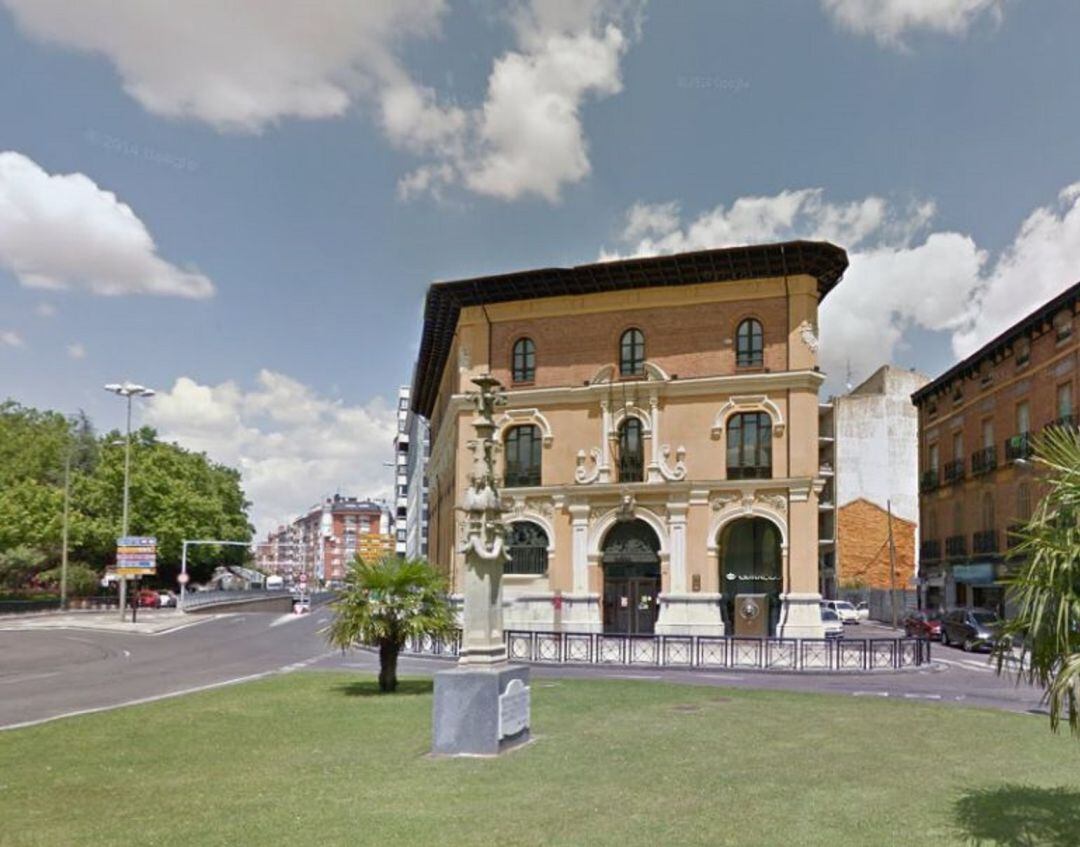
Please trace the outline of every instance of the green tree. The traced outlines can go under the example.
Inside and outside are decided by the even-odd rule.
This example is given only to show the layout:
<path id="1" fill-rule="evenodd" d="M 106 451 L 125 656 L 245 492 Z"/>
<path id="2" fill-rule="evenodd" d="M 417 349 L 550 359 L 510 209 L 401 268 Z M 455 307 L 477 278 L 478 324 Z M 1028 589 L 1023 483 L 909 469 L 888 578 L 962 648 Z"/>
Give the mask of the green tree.
<path id="1" fill-rule="evenodd" d="M 1016 551 L 1027 559 L 1019 574 L 1010 580 L 1009 593 L 1019 612 L 1005 627 L 1006 640 L 998 647 L 998 672 L 1002 672 L 1014 639 L 1021 644 L 1021 677 L 1045 688 L 1050 710 L 1050 729 L 1057 732 L 1064 717 L 1074 735 L 1080 736 L 1080 435 L 1069 429 L 1053 427 L 1037 441 L 1035 455 L 1035 464 L 1046 470 L 1046 493 L 1030 521 L 1016 532 L 1020 540 Z"/>
<path id="2" fill-rule="evenodd" d="M 95 570 L 82 563 L 69 563 L 67 578 L 67 589 L 70 596 L 86 596 L 94 594 L 100 589 L 100 574 Z M 37 579 L 41 584 L 59 592 L 62 579 L 62 570 L 59 566 L 37 574 Z"/>
<path id="3" fill-rule="evenodd" d="M 18 589 L 24 587 L 28 580 L 40 571 L 46 562 L 39 551 L 29 545 L 20 545 L 0 552 L 0 586 L 9 589 Z"/>
<path id="4" fill-rule="evenodd" d="M 445 580 L 427 561 L 389 555 L 369 566 L 358 557 L 350 567 L 343 589 L 333 604 L 334 620 L 323 632 L 330 644 L 343 650 L 354 646 L 375 645 L 379 651 L 380 670 L 378 679 L 380 691 L 393 692 L 397 686 L 397 663 L 399 654 L 409 636 L 445 635 L 455 628 L 455 620 L 447 599 Z"/>

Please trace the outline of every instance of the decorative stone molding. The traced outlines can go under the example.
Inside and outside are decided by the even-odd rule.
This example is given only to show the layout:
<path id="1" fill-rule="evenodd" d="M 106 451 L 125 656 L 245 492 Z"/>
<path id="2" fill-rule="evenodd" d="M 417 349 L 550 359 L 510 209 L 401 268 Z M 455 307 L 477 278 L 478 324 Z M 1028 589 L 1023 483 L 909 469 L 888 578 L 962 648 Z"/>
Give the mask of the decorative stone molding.
<path id="1" fill-rule="evenodd" d="M 609 509 L 594 520 L 589 528 L 588 541 L 588 558 L 594 562 L 599 562 L 602 556 L 602 547 L 603 541 L 608 532 L 619 520 L 624 519 L 622 503 L 621 505 Z M 644 508 L 639 505 L 633 505 L 632 518 L 642 520 L 652 528 L 660 542 L 659 556 L 663 567 L 669 556 L 669 534 L 665 521 L 650 509 Z"/>
<path id="2" fill-rule="evenodd" d="M 589 385 L 607 384 L 616 381 L 619 375 L 614 364 L 609 364 L 600 368 L 589 381 Z M 661 367 L 650 361 L 645 361 L 643 365 L 644 375 L 647 381 L 669 382 L 671 378 Z"/>
<path id="3" fill-rule="evenodd" d="M 719 535 L 726 524 L 737 519 L 749 517 L 762 517 L 774 523 L 780 531 L 782 549 L 786 552 L 788 545 L 787 507 L 784 496 L 773 492 L 756 492 L 752 489 L 745 489 L 741 491 L 728 491 L 718 492 L 710 498 L 710 507 L 713 515 L 707 540 L 707 552 L 711 555 L 716 555 L 718 549 Z"/>
<path id="4" fill-rule="evenodd" d="M 800 338 L 810 352 L 816 354 L 819 348 L 819 340 L 812 324 L 809 321 L 803 320 L 796 329 Z"/>
<path id="5" fill-rule="evenodd" d="M 512 426 L 533 424 L 537 426 L 540 430 L 544 447 L 547 448 L 551 446 L 553 439 L 552 427 L 546 417 L 536 408 L 506 410 L 496 423 L 496 432 L 497 440 L 501 445 L 506 429 Z"/>
<path id="6" fill-rule="evenodd" d="M 711 432 L 713 439 L 719 439 L 724 432 L 727 418 L 732 414 L 737 412 L 758 411 L 766 412 L 772 420 L 773 437 L 779 438 L 783 435 L 785 428 L 785 422 L 778 406 L 765 395 L 748 395 L 746 396 L 732 396 L 721 408 L 715 417 Z"/>
<path id="7" fill-rule="evenodd" d="M 674 466 L 669 466 L 667 461 L 672 451 L 669 445 L 664 444 L 659 451 L 659 458 L 657 464 L 660 473 L 666 481 L 676 482 L 684 480 L 688 474 L 685 463 L 686 448 L 680 445 L 675 452 L 676 461 Z"/>
<path id="8" fill-rule="evenodd" d="M 619 404 L 611 415 L 610 426 L 607 434 L 609 438 L 617 438 L 620 424 L 630 417 L 636 417 L 642 422 L 642 437 L 648 439 L 652 437 L 652 416 L 650 412 L 628 401 L 625 405 Z"/>
<path id="9" fill-rule="evenodd" d="M 588 457 L 584 449 L 578 451 L 576 459 L 575 480 L 577 484 L 591 484 L 597 482 L 601 473 L 601 467 L 602 451 L 595 447 L 590 449 Z M 591 470 L 586 466 L 591 457 L 592 468 Z"/>

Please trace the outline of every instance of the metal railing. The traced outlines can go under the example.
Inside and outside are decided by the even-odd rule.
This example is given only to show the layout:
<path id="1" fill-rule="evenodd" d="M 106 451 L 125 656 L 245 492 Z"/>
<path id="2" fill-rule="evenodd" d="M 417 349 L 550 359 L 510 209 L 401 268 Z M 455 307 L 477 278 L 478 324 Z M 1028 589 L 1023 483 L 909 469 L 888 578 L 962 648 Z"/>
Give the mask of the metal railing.
<path id="1" fill-rule="evenodd" d="M 719 669 L 847 672 L 881 670 L 896 670 L 928 664 L 931 658 L 929 641 L 915 638 L 835 639 L 744 638 L 716 636 L 617 635 L 611 634 L 507 630 L 504 634 L 509 660 L 533 664 L 605 665 L 713 670 Z M 460 632 L 445 639 L 426 636 L 410 638 L 405 652 L 423 655 L 457 656 L 460 648 Z"/>
<path id="2" fill-rule="evenodd" d="M 946 555 L 949 557 L 958 557 L 966 555 L 966 537 L 963 535 L 956 535 L 945 538 L 945 543 Z"/>
<path id="3" fill-rule="evenodd" d="M 920 546 L 920 558 L 924 560 L 938 560 L 941 556 L 941 544 L 939 540 L 928 540 L 922 542 Z"/>
<path id="4" fill-rule="evenodd" d="M 1076 414 L 1066 414 L 1047 424 L 1047 428 L 1052 427 L 1058 427 L 1072 430 L 1076 430 L 1078 427 Z"/>
<path id="5" fill-rule="evenodd" d="M 944 465 L 944 478 L 946 483 L 954 483 L 963 480 L 965 476 L 966 461 L 962 458 L 950 461 Z"/>
<path id="6" fill-rule="evenodd" d="M 19 614 L 60 610 L 61 605 L 60 599 L 16 599 L 0 600 L 0 615 L 7 614 Z M 98 595 L 100 596 L 68 597 L 68 610 L 95 610 L 117 608 L 119 599 L 114 595 Z"/>
<path id="7" fill-rule="evenodd" d="M 977 451 L 971 455 L 971 471 L 973 476 L 983 474 L 992 471 L 997 467 L 996 446 L 989 446 Z"/>
<path id="8" fill-rule="evenodd" d="M 935 469 L 930 469 L 922 473 L 920 480 L 920 490 L 924 492 L 930 491 L 936 489 L 939 484 L 939 472 Z"/>
<path id="9" fill-rule="evenodd" d="M 1006 440 L 1004 444 L 1005 457 L 1007 461 L 1014 461 L 1020 459 L 1026 459 L 1032 455 L 1034 451 L 1032 438 L 1030 433 L 1025 432 L 1012 437 Z"/>
<path id="10" fill-rule="evenodd" d="M 539 466 L 526 465 L 518 466 L 508 464 L 504 474 L 503 486 L 508 488 L 519 487 L 533 487 L 541 485 L 541 470 Z"/>

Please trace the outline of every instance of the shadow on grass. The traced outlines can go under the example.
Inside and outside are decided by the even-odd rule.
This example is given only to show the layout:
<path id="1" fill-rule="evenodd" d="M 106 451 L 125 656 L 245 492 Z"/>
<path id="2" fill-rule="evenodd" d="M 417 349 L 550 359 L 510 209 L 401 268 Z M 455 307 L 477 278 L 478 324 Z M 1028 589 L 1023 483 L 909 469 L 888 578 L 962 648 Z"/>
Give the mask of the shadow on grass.
<path id="1" fill-rule="evenodd" d="M 384 692 L 379 689 L 377 679 L 353 682 L 335 687 L 335 691 L 350 697 L 384 697 L 424 695 L 433 693 L 433 681 L 429 679 L 409 679 L 403 680 L 399 679 L 396 691 L 392 692 Z"/>
<path id="2" fill-rule="evenodd" d="M 957 824 L 965 837 L 974 844 L 1003 845 L 1010 847 L 1033 847 L 1038 844 L 1047 847 L 1075 847 L 1080 841 L 1080 792 L 1063 789 L 1047 789 L 1015 785 L 1006 785 L 1002 787 L 969 791 L 957 801 L 954 812 Z"/>

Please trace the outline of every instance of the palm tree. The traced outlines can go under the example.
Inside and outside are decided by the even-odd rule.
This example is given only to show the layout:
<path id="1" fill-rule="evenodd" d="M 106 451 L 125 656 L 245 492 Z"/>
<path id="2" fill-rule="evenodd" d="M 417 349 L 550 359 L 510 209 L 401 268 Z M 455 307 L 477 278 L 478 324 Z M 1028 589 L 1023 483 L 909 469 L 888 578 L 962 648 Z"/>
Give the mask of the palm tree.
<path id="1" fill-rule="evenodd" d="M 1052 427 L 1036 442 L 1035 463 L 1049 472 L 1045 480 L 1047 491 L 1029 522 L 1015 532 L 1020 541 L 1016 550 L 1028 560 L 1019 573 L 1009 581 L 1010 598 L 1018 606 L 1018 615 L 1004 627 L 1007 637 L 998 648 L 998 670 L 1000 674 L 1014 637 L 1021 642 L 1020 677 L 1044 687 L 1049 705 L 1051 729 L 1057 733 L 1063 716 L 1074 735 L 1080 736 L 1080 433 L 1063 427 Z"/>
<path id="2" fill-rule="evenodd" d="M 397 686 L 397 662 L 399 653 L 409 636 L 445 635 L 457 625 L 447 599 L 445 581 L 433 567 L 423 559 L 406 559 L 389 554 L 371 566 L 358 557 L 350 567 L 343 589 L 333 604 L 334 620 L 324 631 L 330 645 L 343 649 L 359 645 L 378 645 L 380 662 L 379 689 L 385 692 L 393 692 Z"/>

